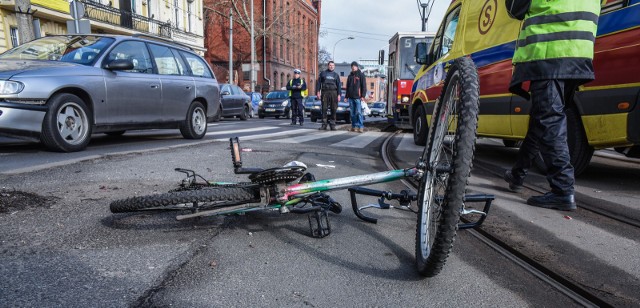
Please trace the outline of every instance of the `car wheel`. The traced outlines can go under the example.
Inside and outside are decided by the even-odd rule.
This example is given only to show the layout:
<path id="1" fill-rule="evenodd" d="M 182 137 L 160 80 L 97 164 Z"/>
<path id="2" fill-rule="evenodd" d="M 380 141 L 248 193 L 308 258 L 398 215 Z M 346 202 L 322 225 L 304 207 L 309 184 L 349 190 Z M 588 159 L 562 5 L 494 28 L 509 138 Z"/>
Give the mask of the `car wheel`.
<path id="1" fill-rule="evenodd" d="M 276 119 L 279 119 L 281 117 L 279 116 L 275 116 Z"/>
<path id="2" fill-rule="evenodd" d="M 240 120 L 246 121 L 249 118 L 250 114 L 250 109 L 248 105 L 245 105 L 242 112 L 239 116 Z"/>
<path id="3" fill-rule="evenodd" d="M 122 136 L 126 131 L 127 130 L 119 130 L 121 131 L 116 131 L 106 132 L 105 134 L 109 136 L 114 137 Z"/>
<path id="4" fill-rule="evenodd" d="M 416 118 L 414 118 L 414 126 L 413 131 L 414 143 L 419 146 L 425 146 L 427 137 L 428 130 L 428 126 L 426 118 L 426 114 L 424 105 L 417 105 L 418 109 L 416 113 Z"/>
<path id="5" fill-rule="evenodd" d="M 222 116 L 222 107 L 223 106 L 219 105 L 217 112 L 214 116 L 212 120 L 214 122 L 219 122 L 221 120 Z"/>
<path id="6" fill-rule="evenodd" d="M 206 112 L 202 103 L 198 102 L 193 102 L 190 107 L 186 116 L 185 121 L 181 124 L 180 129 L 182 136 L 186 139 L 200 139 L 204 137 L 206 133 L 207 129 Z"/>
<path id="7" fill-rule="evenodd" d="M 266 117 L 264 115 L 260 115 L 258 116 L 260 119 L 264 119 Z"/>
<path id="8" fill-rule="evenodd" d="M 351 124 L 351 119 L 350 114 L 348 114 L 345 116 L 345 120 L 346 124 Z"/>
<path id="9" fill-rule="evenodd" d="M 318 119 L 314 117 L 312 117 L 310 118 L 311 122 L 317 122 Z"/>
<path id="10" fill-rule="evenodd" d="M 92 129 L 90 121 L 90 112 L 84 101 L 75 95 L 66 93 L 60 93 L 52 97 L 49 101 L 50 107 L 43 120 L 42 127 L 41 142 L 48 148 L 55 151 L 67 152 L 71 152 L 83 150 L 89 143 Z"/>

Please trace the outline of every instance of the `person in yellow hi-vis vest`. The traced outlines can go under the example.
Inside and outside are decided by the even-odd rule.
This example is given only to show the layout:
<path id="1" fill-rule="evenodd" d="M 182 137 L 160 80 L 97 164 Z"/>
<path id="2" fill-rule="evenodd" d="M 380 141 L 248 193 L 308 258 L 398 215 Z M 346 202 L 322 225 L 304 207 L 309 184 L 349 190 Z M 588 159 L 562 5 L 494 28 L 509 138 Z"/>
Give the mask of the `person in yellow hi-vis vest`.
<path id="1" fill-rule="evenodd" d="M 511 17 L 523 21 L 512 61 L 514 68 L 509 91 L 531 101 L 528 132 L 518 153 L 516 163 L 504 176 L 512 191 L 519 191 L 530 167 L 537 155 L 541 155 L 547 170 L 547 179 L 552 190 L 541 196 L 532 196 L 526 201 L 529 205 L 546 208 L 571 211 L 576 209 L 574 194 L 574 169 L 570 162 L 570 156 L 567 141 L 567 118 L 564 111 L 566 105 L 571 104 L 577 87 L 595 78 L 593 65 L 594 45 L 601 5 L 601 0 L 505 0 L 506 8 Z M 523 89 L 522 83 L 530 80 L 529 92 Z"/>
<path id="2" fill-rule="evenodd" d="M 292 119 L 291 125 L 296 125 L 296 119 L 298 119 L 299 125 L 303 126 L 304 120 L 304 107 L 303 102 L 308 93 L 306 80 L 300 77 L 301 71 L 298 69 L 294 69 L 294 78 L 289 81 L 286 88 L 289 90 L 289 96 L 292 115 L 291 119 Z"/>

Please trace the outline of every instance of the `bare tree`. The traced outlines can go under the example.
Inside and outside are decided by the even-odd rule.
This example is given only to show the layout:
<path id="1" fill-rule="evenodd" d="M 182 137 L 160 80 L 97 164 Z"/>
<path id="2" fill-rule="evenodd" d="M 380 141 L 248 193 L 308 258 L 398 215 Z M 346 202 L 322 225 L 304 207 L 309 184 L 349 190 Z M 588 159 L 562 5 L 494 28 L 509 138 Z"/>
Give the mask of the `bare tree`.
<path id="1" fill-rule="evenodd" d="M 325 48 L 327 47 L 322 46 L 319 51 L 318 54 L 318 70 L 319 72 L 323 71 L 327 69 L 327 64 L 332 58 L 332 54 Z"/>

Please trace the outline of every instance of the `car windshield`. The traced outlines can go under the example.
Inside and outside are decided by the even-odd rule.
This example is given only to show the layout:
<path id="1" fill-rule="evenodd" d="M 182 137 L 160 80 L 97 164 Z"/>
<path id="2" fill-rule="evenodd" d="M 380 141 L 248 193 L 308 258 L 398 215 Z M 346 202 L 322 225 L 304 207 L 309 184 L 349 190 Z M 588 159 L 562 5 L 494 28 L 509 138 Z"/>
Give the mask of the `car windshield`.
<path id="1" fill-rule="evenodd" d="M 385 104 L 383 103 L 374 103 L 373 106 L 373 108 L 384 108 L 385 106 Z"/>
<path id="2" fill-rule="evenodd" d="M 45 60 L 77 63 L 87 65 L 91 64 L 99 53 L 114 42 L 113 38 L 93 36 L 53 36 L 39 39 L 18 46 L 0 55 L 0 59 L 37 60 Z"/>
<path id="3" fill-rule="evenodd" d="M 285 99 L 289 97 L 288 92 L 286 91 L 280 91 L 276 92 L 269 92 L 266 97 L 268 99 Z"/>
<path id="4" fill-rule="evenodd" d="M 316 100 L 316 96 L 308 96 L 305 100 L 305 102 L 309 102 L 308 103 L 312 102 Z"/>

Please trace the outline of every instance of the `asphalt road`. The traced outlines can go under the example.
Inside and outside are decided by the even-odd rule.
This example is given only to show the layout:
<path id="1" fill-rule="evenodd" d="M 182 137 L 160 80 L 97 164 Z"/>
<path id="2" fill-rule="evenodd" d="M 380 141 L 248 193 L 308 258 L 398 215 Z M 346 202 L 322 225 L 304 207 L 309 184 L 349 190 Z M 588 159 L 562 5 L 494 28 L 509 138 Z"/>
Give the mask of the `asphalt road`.
<path id="1" fill-rule="evenodd" d="M 318 132 L 316 124 L 308 124 L 309 130 L 290 132 L 301 128 L 282 125 L 285 121 L 251 119 L 247 121 L 223 121 L 212 130 L 219 133 L 197 142 L 184 141 L 177 132 L 156 131 L 128 134 L 119 140 L 96 139 L 85 152 L 67 154 L 46 152 L 37 145 L 6 146 L 0 149 L 0 187 L 35 193 L 53 200 L 9 213 L 0 213 L 0 298 L 0 306 L 181 306 L 393 306 L 397 307 L 456 306 L 575 306 L 573 302 L 463 232 L 459 232 L 454 249 L 442 273 L 434 278 L 424 279 L 414 271 L 415 214 L 402 211 L 372 212 L 381 219 L 377 225 L 359 221 L 350 210 L 348 192 L 331 192 L 332 197 L 341 202 L 345 210 L 339 215 L 331 214 L 332 235 L 322 239 L 310 238 L 307 215 L 255 212 L 240 216 L 210 217 L 176 222 L 174 213 L 111 214 L 108 209 L 110 201 L 131 196 L 164 192 L 173 188 L 182 178 L 172 169 L 180 167 L 196 170 L 207 178 L 225 181 L 242 181 L 247 179 L 232 172 L 227 137 L 241 135 L 245 166 L 277 167 L 291 160 L 303 161 L 318 180 L 385 170 L 378 151 L 387 133 Z M 474 189 L 485 190 L 499 182 L 481 177 L 473 181 Z M 373 186 L 385 190 L 406 189 L 400 182 Z M 502 207 L 507 208 L 519 202 L 500 192 Z M 552 220 L 557 218 L 547 212 L 539 214 Z M 512 215 L 525 208 L 517 204 Z M 362 203 L 372 203 L 375 199 L 362 199 Z M 638 248 L 628 247 L 628 252 L 635 253 Z"/>

